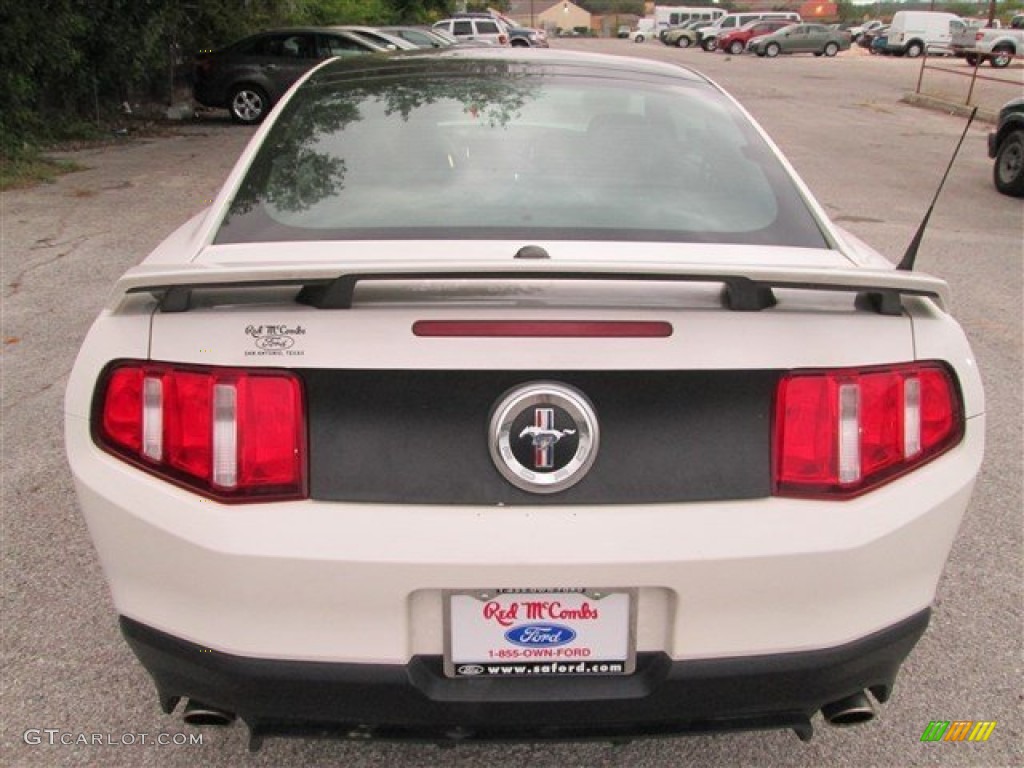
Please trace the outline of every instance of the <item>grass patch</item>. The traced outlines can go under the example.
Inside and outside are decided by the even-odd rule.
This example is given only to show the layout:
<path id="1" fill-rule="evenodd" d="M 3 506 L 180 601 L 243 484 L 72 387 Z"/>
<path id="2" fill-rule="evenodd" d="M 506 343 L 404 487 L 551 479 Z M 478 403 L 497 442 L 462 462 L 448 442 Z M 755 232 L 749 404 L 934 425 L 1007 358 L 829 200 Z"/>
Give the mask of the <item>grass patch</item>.
<path id="1" fill-rule="evenodd" d="M 165 137 L 175 135 L 179 124 L 152 117 L 116 115 L 97 125 L 81 122 L 64 123 L 58 128 L 41 128 L 28 132 L 25 137 L 13 136 L 4 141 L 3 127 L 0 123 L 0 190 L 23 189 L 43 183 L 52 183 L 58 176 L 84 170 L 88 167 L 70 160 L 57 159 L 47 156 L 45 152 L 67 152 L 90 148 L 110 146 L 141 138 Z"/>
<path id="2" fill-rule="evenodd" d="M 52 182 L 60 176 L 87 168 L 70 160 L 61 160 L 46 156 L 46 152 L 78 149 L 95 144 L 109 136 L 109 131 L 92 123 L 71 119 L 45 124 L 32 123 L 17 130 L 4 130 L 0 132 L 0 190 L 21 189 Z"/>
<path id="3" fill-rule="evenodd" d="M 49 183 L 61 175 L 82 170 L 85 167 L 71 161 L 57 160 L 45 156 L 35 149 L 29 149 L 13 153 L 0 153 L 0 190 L 18 189 L 30 187 L 42 183 Z"/>

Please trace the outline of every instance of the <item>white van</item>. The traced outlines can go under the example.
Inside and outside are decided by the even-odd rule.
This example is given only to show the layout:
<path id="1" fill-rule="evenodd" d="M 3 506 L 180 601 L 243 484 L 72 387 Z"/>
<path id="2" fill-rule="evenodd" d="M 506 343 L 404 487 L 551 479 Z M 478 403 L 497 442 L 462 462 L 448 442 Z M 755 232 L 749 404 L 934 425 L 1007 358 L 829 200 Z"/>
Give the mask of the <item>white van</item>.
<path id="1" fill-rule="evenodd" d="M 699 39 L 701 47 L 706 51 L 714 51 L 717 46 L 717 39 L 721 35 L 739 28 L 749 22 L 767 19 L 784 19 L 799 22 L 803 21 L 800 14 L 795 12 L 771 11 L 767 12 L 748 12 L 728 14 L 709 26 L 699 31 Z"/>
<path id="2" fill-rule="evenodd" d="M 655 5 L 655 18 L 659 25 L 664 24 L 668 27 L 678 26 L 691 21 L 703 20 L 714 21 L 725 16 L 727 12 L 723 9 L 701 6 L 661 6 Z"/>
<path id="3" fill-rule="evenodd" d="M 886 48 L 888 52 L 915 58 L 927 51 L 936 50 L 942 52 L 950 52 L 952 44 L 953 22 L 963 23 L 962 19 L 955 14 L 944 12 L 920 11 L 900 11 L 894 14 L 888 33 Z"/>

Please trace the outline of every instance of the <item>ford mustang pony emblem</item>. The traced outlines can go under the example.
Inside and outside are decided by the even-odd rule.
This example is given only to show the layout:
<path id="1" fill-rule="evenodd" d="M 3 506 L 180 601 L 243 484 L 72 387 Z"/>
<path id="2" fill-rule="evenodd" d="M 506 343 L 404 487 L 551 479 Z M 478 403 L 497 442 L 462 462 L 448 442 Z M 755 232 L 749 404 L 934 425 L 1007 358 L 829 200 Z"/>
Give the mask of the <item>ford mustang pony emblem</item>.
<path id="1" fill-rule="evenodd" d="M 534 447 L 546 447 L 556 443 L 565 436 L 576 434 L 576 430 L 561 430 L 547 429 L 535 426 L 524 427 L 519 437 L 530 436 L 533 442 Z"/>
<path id="2" fill-rule="evenodd" d="M 491 418 L 489 440 L 491 456 L 499 472 L 511 483 L 521 489 L 535 493 L 554 493 L 568 488 L 582 480 L 594 461 L 598 445 L 598 423 L 593 407 L 585 396 L 574 388 L 556 382 L 536 382 L 512 390 L 498 403 Z"/>
<path id="3" fill-rule="evenodd" d="M 576 434 L 578 430 L 572 429 L 560 430 L 550 427 L 554 422 L 554 408 L 536 408 L 534 425 L 524 427 L 519 435 L 520 439 L 527 437 L 531 439 L 534 450 L 534 469 L 549 469 L 553 467 L 554 455 L 554 447 L 562 438 Z"/>

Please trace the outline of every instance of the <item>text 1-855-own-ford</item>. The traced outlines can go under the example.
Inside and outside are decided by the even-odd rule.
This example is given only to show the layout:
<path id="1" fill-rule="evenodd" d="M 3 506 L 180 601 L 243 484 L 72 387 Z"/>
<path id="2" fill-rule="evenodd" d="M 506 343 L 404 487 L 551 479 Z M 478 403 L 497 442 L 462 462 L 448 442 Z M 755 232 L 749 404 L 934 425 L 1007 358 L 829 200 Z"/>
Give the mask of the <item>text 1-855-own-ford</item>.
<path id="1" fill-rule="evenodd" d="M 898 268 L 832 223 L 783 157 L 741 106 L 704 77 L 676 65 L 562 52 L 473 48 L 331 61 L 307 74 L 261 127 L 215 201 L 124 276 L 84 342 L 66 392 L 67 448 L 80 503 L 108 580 L 124 636 L 154 681 L 165 712 L 187 698 L 186 720 L 226 722 L 237 714 L 259 738 L 290 731 L 436 739 L 627 737 L 726 728 L 790 728 L 808 739 L 817 712 L 833 723 L 863 722 L 892 693 L 898 670 L 927 626 L 938 579 L 970 497 L 983 452 L 984 406 L 978 371 L 941 279 Z"/>

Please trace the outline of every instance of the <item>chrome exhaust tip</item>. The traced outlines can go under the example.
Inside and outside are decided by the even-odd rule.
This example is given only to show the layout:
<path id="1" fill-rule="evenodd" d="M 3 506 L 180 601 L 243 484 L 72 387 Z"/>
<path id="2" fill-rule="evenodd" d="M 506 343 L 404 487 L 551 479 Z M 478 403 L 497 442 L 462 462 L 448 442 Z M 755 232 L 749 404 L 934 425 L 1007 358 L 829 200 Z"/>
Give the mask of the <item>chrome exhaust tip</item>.
<path id="1" fill-rule="evenodd" d="M 832 726 L 847 726 L 870 722 L 876 715 L 875 710 L 867 696 L 862 691 L 823 706 L 821 711 L 826 721 Z"/>
<path id="2" fill-rule="evenodd" d="M 183 721 L 187 724 L 197 726 L 228 726 L 236 719 L 236 714 L 192 699 L 189 699 L 183 713 Z"/>

